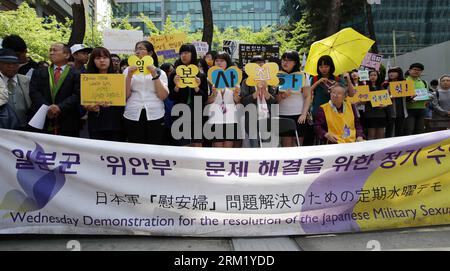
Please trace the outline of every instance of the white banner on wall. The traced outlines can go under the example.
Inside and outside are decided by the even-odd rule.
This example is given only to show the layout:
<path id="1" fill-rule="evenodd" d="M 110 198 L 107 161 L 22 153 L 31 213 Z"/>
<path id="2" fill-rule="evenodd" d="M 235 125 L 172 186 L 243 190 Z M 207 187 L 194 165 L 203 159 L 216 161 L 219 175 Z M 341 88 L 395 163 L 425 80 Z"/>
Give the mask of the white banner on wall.
<path id="1" fill-rule="evenodd" d="M 0 130 L 0 234 L 24 233 L 43 234 L 132 234 L 171 236 L 272 236 L 364 231 L 378 229 L 409 227 L 450 223 L 448 215 L 428 216 L 425 210 L 450 207 L 447 202 L 450 191 L 450 131 L 422 135 L 343 145 L 328 145 L 309 147 L 275 149 L 229 149 L 158 146 L 108 142 L 5 130 Z M 414 192 L 404 190 L 411 185 L 416 185 Z"/>

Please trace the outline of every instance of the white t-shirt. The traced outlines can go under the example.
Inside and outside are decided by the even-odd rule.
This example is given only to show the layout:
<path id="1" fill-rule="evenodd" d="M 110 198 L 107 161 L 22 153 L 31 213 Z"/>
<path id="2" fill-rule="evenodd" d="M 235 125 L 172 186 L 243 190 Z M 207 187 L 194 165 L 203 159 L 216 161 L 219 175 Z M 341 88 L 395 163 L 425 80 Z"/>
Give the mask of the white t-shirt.
<path id="1" fill-rule="evenodd" d="M 237 123 L 237 119 L 236 112 L 237 111 L 236 106 L 234 102 L 234 90 L 226 88 L 223 90 L 217 90 L 218 93 L 215 99 L 214 103 L 207 105 L 208 114 L 209 118 L 208 123 L 213 124 Z M 223 91 L 223 97 L 221 96 Z"/>
<path id="2" fill-rule="evenodd" d="M 140 115 L 142 110 L 145 109 L 146 111 L 148 121 L 152 120 L 156 120 L 164 117 L 165 111 L 164 102 L 158 98 L 156 94 L 155 83 L 151 74 L 145 75 L 139 74 L 137 75 L 133 75 L 131 83 L 131 95 L 128 99 L 126 105 L 124 115 L 125 118 L 134 121 L 139 121 Z M 161 70 L 160 80 L 164 86 L 168 86 L 168 80 L 165 72 Z M 128 73 L 128 67 L 123 73 L 126 77 Z"/>
<path id="3" fill-rule="evenodd" d="M 295 91 L 297 92 L 291 92 L 291 95 L 286 98 L 281 100 L 279 103 L 279 115 L 286 116 L 290 116 L 301 115 L 302 113 L 304 102 L 304 97 L 303 92 L 299 91 Z M 309 87 L 310 85 L 310 80 L 309 75 L 305 74 L 305 82 L 304 87 Z"/>

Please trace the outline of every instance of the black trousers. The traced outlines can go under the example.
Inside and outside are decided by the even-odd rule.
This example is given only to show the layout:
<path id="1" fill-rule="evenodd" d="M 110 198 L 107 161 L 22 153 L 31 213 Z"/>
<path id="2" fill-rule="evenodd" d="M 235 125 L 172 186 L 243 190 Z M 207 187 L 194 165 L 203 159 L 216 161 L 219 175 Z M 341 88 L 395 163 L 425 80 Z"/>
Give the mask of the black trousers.
<path id="1" fill-rule="evenodd" d="M 127 137 L 129 142 L 134 143 L 162 145 L 163 141 L 163 137 L 165 126 L 164 117 L 160 118 L 160 119 L 148 121 L 145 110 L 142 110 L 140 116 L 139 121 L 134 121 L 126 119 L 125 124 Z"/>
<path id="2" fill-rule="evenodd" d="M 120 131 L 89 131 L 89 138 L 98 140 L 113 141 L 119 142 L 123 142 L 125 141 L 125 137 L 124 132 Z"/>

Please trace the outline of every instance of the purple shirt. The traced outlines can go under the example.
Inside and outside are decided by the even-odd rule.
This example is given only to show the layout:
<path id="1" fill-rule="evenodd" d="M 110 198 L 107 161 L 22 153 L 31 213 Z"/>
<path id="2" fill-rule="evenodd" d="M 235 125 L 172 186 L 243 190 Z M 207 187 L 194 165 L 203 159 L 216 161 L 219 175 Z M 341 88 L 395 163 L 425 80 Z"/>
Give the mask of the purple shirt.
<path id="1" fill-rule="evenodd" d="M 328 131 L 327 123 L 325 113 L 322 107 L 321 106 L 318 110 L 315 120 L 315 132 L 318 137 L 322 140 L 326 139 L 325 135 Z M 352 106 L 352 111 L 354 116 L 354 120 L 356 132 L 356 138 L 361 137 L 365 138 L 364 137 L 363 129 L 360 123 L 359 119 L 355 113 L 356 109 L 353 104 Z M 337 109 L 339 113 L 343 113 L 343 110 L 344 106 L 340 107 L 342 108 L 337 108 Z"/>

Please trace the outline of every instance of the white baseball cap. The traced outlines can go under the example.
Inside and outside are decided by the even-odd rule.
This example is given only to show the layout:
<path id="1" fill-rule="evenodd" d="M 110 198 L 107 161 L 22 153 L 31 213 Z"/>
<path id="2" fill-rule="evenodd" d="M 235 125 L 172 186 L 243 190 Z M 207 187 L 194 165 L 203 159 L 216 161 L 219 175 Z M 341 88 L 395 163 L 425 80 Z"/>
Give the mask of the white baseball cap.
<path id="1" fill-rule="evenodd" d="M 94 49 L 84 46 L 86 45 L 80 44 L 74 44 L 74 45 L 70 47 L 71 53 L 72 54 L 73 54 L 80 51 L 85 51 L 89 53 Z"/>

